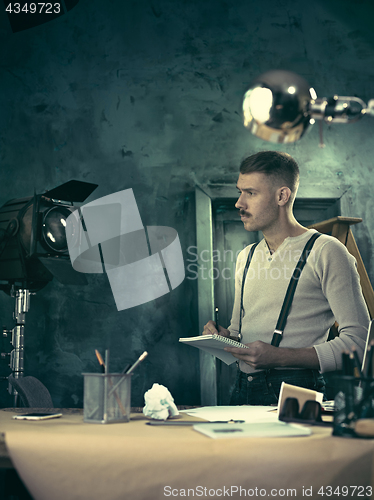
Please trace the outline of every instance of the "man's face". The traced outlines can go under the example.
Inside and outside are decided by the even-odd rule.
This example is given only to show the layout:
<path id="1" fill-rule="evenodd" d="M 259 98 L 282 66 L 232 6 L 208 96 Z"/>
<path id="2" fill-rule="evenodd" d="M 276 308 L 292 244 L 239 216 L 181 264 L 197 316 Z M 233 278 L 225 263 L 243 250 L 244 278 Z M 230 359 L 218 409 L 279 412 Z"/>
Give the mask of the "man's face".
<path id="1" fill-rule="evenodd" d="M 278 220 L 279 212 L 279 206 L 277 200 L 277 188 L 272 184 L 272 179 L 260 172 L 254 172 L 247 174 L 240 174 L 237 185 L 240 195 L 234 207 L 238 208 L 244 227 L 247 231 L 265 231 L 271 228 L 275 228 Z"/>

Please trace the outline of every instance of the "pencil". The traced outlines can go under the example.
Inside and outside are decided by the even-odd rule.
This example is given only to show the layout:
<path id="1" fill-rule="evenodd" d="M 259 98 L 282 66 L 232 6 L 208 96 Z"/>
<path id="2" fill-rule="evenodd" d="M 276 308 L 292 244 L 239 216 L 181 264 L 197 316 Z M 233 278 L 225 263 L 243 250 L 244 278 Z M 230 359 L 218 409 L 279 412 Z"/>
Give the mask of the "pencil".
<path id="1" fill-rule="evenodd" d="M 100 365 L 103 374 L 104 373 L 105 373 L 106 368 L 102 357 L 100 353 L 97 349 L 95 349 L 95 353 Z"/>
<path id="2" fill-rule="evenodd" d="M 145 359 L 148 354 L 147 351 L 144 351 L 142 355 L 141 354 L 137 361 L 124 373 L 126 374 L 130 374 L 138 365 L 141 362 Z"/>
<path id="3" fill-rule="evenodd" d="M 95 353 L 101 367 L 103 373 L 106 373 L 106 366 L 101 355 L 99 351 L 95 349 Z M 124 417 L 127 413 L 116 391 L 114 391 L 114 396 L 121 411 Z M 108 378 L 108 379 L 110 387 L 113 387 L 113 383 L 111 377 Z M 108 357 L 108 354 L 106 350 L 106 354 Z"/>

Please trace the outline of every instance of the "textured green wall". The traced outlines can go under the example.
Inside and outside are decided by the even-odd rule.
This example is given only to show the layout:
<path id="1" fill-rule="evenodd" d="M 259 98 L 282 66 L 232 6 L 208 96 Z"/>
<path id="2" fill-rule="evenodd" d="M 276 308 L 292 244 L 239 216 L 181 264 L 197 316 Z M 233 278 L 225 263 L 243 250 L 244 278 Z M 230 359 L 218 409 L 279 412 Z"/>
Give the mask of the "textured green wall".
<path id="1" fill-rule="evenodd" d="M 277 146 L 248 135 L 240 119 L 241 98 L 250 81 L 264 71 L 279 68 L 295 71 L 307 79 L 319 96 L 356 95 L 366 100 L 374 97 L 374 10 L 371 1 L 364 1 L 228 0 L 139 0 L 81 0 L 77 6 L 59 19 L 13 35 L 3 12 L 0 17 L 0 206 L 10 199 L 40 193 L 74 178 L 100 185 L 87 201 L 132 187 L 145 225 L 171 226 L 178 231 L 185 258 L 188 246 L 195 245 L 194 185 L 236 181 L 238 165 L 243 156 L 264 149 L 280 149 L 290 153 L 300 162 L 302 183 L 318 191 L 319 186 L 335 186 L 349 193 L 350 213 L 365 220 L 354 230 L 370 277 L 374 280 L 373 162 L 374 148 L 374 118 L 367 117 L 357 124 L 324 126 L 325 147 L 320 149 L 317 124 L 300 142 L 289 146 Z M 178 404 L 199 404 L 198 351 L 178 344 L 178 337 L 197 334 L 196 281 L 186 280 L 170 294 L 132 309 L 118 312 L 105 275 L 91 275 L 87 287 L 62 286 L 55 280 L 32 298 L 26 326 L 26 372 L 40 378 L 50 390 L 56 406 L 82 406 L 82 372 L 98 370 L 93 349 L 112 349 L 112 370 L 119 370 L 146 349 L 150 355 L 133 377 L 133 405 L 143 406 L 143 393 L 155 382 L 168 386 Z M 13 300 L 0 292 L 0 317 L 2 324 L 12 327 Z M 0 382 L 0 406 L 12 405 L 6 394 L 6 382 Z M 10 371 L 2 360 L 0 372 L 4 376 Z"/>

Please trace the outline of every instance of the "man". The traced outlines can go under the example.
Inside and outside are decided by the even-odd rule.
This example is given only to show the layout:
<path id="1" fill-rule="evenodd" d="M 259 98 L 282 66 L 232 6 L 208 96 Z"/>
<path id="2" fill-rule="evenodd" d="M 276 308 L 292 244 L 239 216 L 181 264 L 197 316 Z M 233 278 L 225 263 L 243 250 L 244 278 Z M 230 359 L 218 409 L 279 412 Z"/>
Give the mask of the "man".
<path id="1" fill-rule="evenodd" d="M 282 381 L 323 392 L 325 383 L 321 373 L 342 369 L 342 352 L 355 349 L 362 359 L 370 319 L 361 289 L 355 260 L 338 240 L 328 235 L 320 235 L 315 241 L 299 279 L 280 345 L 271 345 L 273 334 L 293 271 L 307 242 L 316 231 L 307 229 L 297 222 L 293 214 L 293 206 L 299 183 L 299 167 L 289 154 L 271 151 L 264 151 L 251 156 L 241 163 L 238 182 L 239 198 L 236 204 L 246 231 L 262 231 L 264 237 L 255 248 L 246 276 L 241 300 L 243 272 L 252 244 L 248 246 L 239 254 L 236 267 L 235 298 L 231 323 L 228 330 L 219 325 L 219 333 L 211 320 L 204 327 L 204 334 L 215 333 L 225 336 L 237 337 L 240 329 L 243 342 L 249 349 L 226 347 L 238 360 L 239 367 L 236 385 L 232 395 L 231 404 L 255 404 L 268 405 L 277 403 Z M 328 333 L 335 320 L 339 325 L 339 337 L 327 342 Z"/>

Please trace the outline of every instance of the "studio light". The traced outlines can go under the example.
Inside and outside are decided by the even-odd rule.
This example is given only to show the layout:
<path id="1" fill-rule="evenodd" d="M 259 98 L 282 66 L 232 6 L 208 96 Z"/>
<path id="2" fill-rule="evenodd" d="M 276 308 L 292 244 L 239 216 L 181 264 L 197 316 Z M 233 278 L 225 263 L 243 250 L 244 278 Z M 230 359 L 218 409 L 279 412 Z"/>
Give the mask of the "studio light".
<path id="1" fill-rule="evenodd" d="M 69 255 L 65 230 L 66 220 L 76 209 L 72 202 L 83 202 L 98 185 L 79 181 L 72 180 L 60 186 L 44 193 L 25 198 L 10 200 L 0 208 L 0 289 L 11 295 L 15 300 L 14 318 L 16 325 L 12 330 L 3 329 L 3 336 L 11 336 L 11 343 L 14 349 L 9 353 L 1 353 L 2 357 L 10 356 L 10 366 L 15 379 L 23 377 L 24 367 L 24 337 L 25 315 L 29 311 L 30 293 L 38 291 L 49 283 L 54 277 L 63 284 L 76 284 L 81 285 L 87 283 L 86 277 L 72 268 Z M 14 395 L 14 405 L 17 406 L 17 393 L 9 383 L 9 392 Z"/>
<path id="2" fill-rule="evenodd" d="M 244 125 L 252 134 L 266 141 L 278 143 L 286 143 L 298 141 L 316 120 L 323 120 L 329 123 L 348 123 L 356 121 L 366 114 L 374 115 L 374 100 L 370 100 L 368 105 L 360 98 L 348 96 L 335 96 L 328 98 L 318 98 L 316 92 L 304 78 L 292 72 L 280 70 L 273 70 L 263 74 L 254 80 L 243 98 L 243 113 Z"/>
<path id="3" fill-rule="evenodd" d="M 82 284 L 87 283 L 85 277 L 73 269 L 70 262 L 65 232 L 66 220 L 76 208 L 72 202 L 83 202 L 98 185 L 72 180 L 54 189 L 41 194 L 26 198 L 11 200 L 0 208 L 0 288 L 8 292 L 12 285 L 34 291 L 41 289 L 55 277 L 59 281 L 64 284 Z"/>

